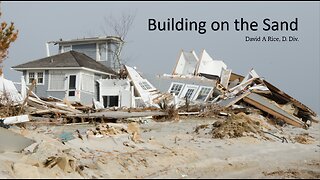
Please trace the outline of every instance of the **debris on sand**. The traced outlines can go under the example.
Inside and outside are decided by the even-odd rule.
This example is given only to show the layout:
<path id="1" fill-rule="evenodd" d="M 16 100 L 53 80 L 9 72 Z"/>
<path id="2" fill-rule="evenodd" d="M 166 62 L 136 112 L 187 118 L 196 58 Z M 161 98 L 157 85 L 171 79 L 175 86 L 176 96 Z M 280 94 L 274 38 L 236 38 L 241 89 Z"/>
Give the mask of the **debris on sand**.
<path id="1" fill-rule="evenodd" d="M 220 139 L 227 138 L 234 138 L 246 136 L 259 136 L 264 137 L 264 134 L 261 132 L 262 128 L 260 125 L 260 122 L 256 121 L 254 121 L 246 115 L 241 113 L 235 115 L 231 115 L 227 120 L 223 121 L 217 121 L 211 125 L 213 126 L 211 133 L 213 138 L 222 138 Z"/>
<path id="2" fill-rule="evenodd" d="M 311 144 L 315 142 L 314 138 L 307 133 L 304 133 L 300 134 L 294 137 L 294 140 L 299 143 L 302 144 Z"/>

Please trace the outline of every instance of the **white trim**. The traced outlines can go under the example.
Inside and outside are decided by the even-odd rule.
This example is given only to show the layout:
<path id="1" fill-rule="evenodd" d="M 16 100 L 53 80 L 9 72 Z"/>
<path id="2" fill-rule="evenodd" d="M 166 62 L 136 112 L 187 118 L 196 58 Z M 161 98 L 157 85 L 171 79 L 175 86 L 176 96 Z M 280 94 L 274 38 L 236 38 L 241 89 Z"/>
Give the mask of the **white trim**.
<path id="1" fill-rule="evenodd" d="M 33 83 L 30 83 L 29 78 L 29 73 L 34 73 L 34 79 L 36 79 L 36 85 L 45 85 L 45 70 L 41 70 L 43 71 L 26 71 L 26 84 L 30 85 Z M 43 74 L 43 81 L 42 83 L 38 83 L 38 73 L 39 73 L 42 72 Z"/>
<path id="2" fill-rule="evenodd" d="M 81 67 L 84 71 L 85 70 L 93 72 L 107 75 L 116 76 L 116 75 L 104 72 L 96 70 L 90 69 L 91 68 Z"/>
<path id="3" fill-rule="evenodd" d="M 77 89 L 79 92 L 78 86 L 79 82 L 78 84 L 79 79 L 78 77 L 78 73 L 69 73 L 71 74 L 67 74 L 67 84 L 66 88 L 67 94 L 67 98 L 70 98 L 77 97 Z M 75 76 L 75 88 L 73 89 L 69 89 L 70 83 L 70 76 Z M 70 96 L 69 94 L 70 90 L 75 92 L 74 96 Z"/>
<path id="4" fill-rule="evenodd" d="M 11 69 L 18 70 L 37 70 L 41 69 L 44 70 L 42 69 L 49 70 L 78 70 L 82 68 L 83 67 L 38 67 L 34 68 L 13 68 Z"/>
<path id="5" fill-rule="evenodd" d="M 94 43 L 96 44 L 96 56 L 95 60 L 98 61 L 100 61 L 99 48 L 99 44 L 98 43 Z"/>
<path id="6" fill-rule="evenodd" d="M 91 69 L 90 68 L 82 67 L 39 67 L 37 68 L 12 68 L 10 69 L 19 70 L 85 70 L 101 74 L 107 75 L 116 76 L 116 75 L 100 71 Z"/>

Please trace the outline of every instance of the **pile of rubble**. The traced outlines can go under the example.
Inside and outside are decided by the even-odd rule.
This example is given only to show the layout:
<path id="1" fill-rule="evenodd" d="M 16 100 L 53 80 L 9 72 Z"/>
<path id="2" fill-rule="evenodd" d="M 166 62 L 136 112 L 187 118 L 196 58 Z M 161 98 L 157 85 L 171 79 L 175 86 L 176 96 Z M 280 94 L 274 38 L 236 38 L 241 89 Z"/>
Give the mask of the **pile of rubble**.
<path id="1" fill-rule="evenodd" d="M 223 121 L 218 121 L 212 125 L 211 135 L 215 138 L 232 138 L 250 135 L 265 138 L 265 134 L 270 129 L 270 125 L 275 126 L 287 124 L 306 129 L 314 122 L 318 122 L 316 113 L 300 102 L 274 86 L 259 75 L 252 69 L 245 77 L 234 73 L 221 61 L 213 60 L 204 50 L 200 60 L 194 53 L 182 53 L 171 76 L 164 76 L 171 81 L 170 89 L 166 92 L 161 92 L 146 79 L 141 76 L 135 69 L 128 66 L 123 66 L 128 75 L 128 81 L 125 85 L 132 102 L 136 106 L 106 108 L 93 99 L 92 106 L 85 106 L 78 102 L 69 102 L 66 98 L 62 100 L 54 97 L 40 98 L 32 91 L 35 86 L 35 80 L 28 89 L 21 89 L 21 95 L 15 88 L 12 82 L 1 77 L 0 81 L 3 85 L 1 91 L 5 98 L 1 98 L 0 117 L 0 126 L 6 128 L 13 124 L 22 124 L 26 123 L 39 124 L 50 124 L 59 125 L 69 123 L 93 123 L 116 122 L 129 118 L 138 119 L 144 117 L 153 118 L 157 121 L 178 120 L 180 116 L 194 116 L 202 118 L 219 118 Z M 105 125 L 89 131 L 84 135 L 89 136 L 101 136 L 128 133 L 130 128 L 118 127 Z M 187 81 L 192 84 L 183 85 L 182 81 Z M 139 139 L 136 132 L 133 139 Z M 205 83 L 205 86 L 195 83 Z M 174 83 L 179 79 L 181 83 Z M 254 118 L 259 116 L 264 118 Z"/>

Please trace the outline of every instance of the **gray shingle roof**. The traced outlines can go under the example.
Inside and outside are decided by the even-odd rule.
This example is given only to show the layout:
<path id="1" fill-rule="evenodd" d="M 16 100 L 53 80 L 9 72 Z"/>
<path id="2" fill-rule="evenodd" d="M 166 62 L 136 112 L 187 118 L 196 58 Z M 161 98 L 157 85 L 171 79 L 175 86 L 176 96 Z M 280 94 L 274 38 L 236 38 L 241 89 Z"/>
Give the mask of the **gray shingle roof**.
<path id="1" fill-rule="evenodd" d="M 117 74 L 112 69 L 98 62 L 84 54 L 74 51 L 67 51 L 69 52 L 62 53 L 32 61 L 12 67 L 14 69 L 27 68 L 25 69 L 32 68 L 44 68 L 42 69 L 49 68 L 74 67 L 72 68 L 79 67 L 83 67 L 112 74 Z"/>

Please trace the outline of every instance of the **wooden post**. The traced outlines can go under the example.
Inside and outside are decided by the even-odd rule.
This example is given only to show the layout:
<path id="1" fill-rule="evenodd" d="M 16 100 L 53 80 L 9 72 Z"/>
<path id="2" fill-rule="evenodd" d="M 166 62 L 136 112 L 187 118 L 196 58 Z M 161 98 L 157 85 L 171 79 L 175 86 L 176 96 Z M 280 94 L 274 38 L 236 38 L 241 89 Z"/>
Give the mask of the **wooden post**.
<path id="1" fill-rule="evenodd" d="M 26 98 L 24 100 L 23 105 L 22 103 L 19 113 L 20 115 L 21 113 L 23 110 L 23 109 L 26 104 L 29 97 L 31 93 L 31 92 L 35 86 L 36 85 L 36 81 L 37 80 L 33 79 L 31 86 L 28 91 Z"/>

